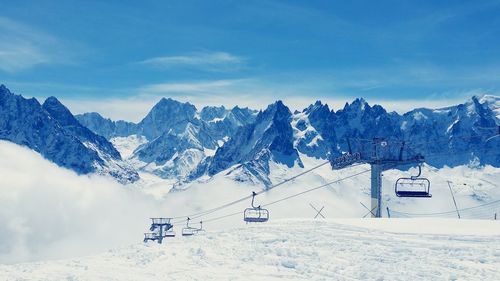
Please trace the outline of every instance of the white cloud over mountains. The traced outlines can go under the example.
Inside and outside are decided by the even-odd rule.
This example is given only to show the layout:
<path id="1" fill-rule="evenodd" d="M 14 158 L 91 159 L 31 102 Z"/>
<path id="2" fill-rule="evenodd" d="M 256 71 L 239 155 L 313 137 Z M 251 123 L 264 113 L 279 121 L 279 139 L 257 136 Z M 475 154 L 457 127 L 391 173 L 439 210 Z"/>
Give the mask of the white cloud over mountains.
<path id="1" fill-rule="evenodd" d="M 159 213 L 160 208 L 156 201 L 139 192 L 118 184 L 114 180 L 96 176 L 78 176 L 73 172 L 59 167 L 41 157 L 38 153 L 6 141 L 0 141 L 0 263 L 9 263 L 32 260 L 51 259 L 94 253 L 123 245 L 140 242 L 142 239 L 140 230 L 147 230 L 149 217 Z"/>

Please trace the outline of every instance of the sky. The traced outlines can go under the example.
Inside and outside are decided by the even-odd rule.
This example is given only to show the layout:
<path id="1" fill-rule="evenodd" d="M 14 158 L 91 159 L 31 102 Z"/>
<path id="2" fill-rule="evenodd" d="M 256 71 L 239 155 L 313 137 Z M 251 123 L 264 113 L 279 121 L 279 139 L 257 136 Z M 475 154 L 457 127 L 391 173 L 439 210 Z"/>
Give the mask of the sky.
<path id="1" fill-rule="evenodd" d="M 0 81 L 15 93 L 40 98 L 55 96 L 65 103 L 74 113 L 97 111 L 109 118 L 139 121 L 162 96 L 193 103 L 198 106 L 223 104 L 229 107 L 236 105 L 262 108 L 280 98 L 293 109 L 301 109 L 317 100 L 322 100 L 337 109 L 357 97 L 363 97 L 371 103 L 380 103 L 389 109 L 401 112 L 416 107 L 437 107 L 461 102 L 475 94 L 498 94 L 500 82 L 500 1 L 203 1 L 14 1 L 0 0 Z"/>

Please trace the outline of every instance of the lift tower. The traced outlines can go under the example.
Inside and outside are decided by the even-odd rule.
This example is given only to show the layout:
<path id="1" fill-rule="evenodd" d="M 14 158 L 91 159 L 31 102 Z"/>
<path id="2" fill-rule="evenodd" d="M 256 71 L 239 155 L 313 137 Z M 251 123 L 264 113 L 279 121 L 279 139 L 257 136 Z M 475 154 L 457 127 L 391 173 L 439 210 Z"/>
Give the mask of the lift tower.
<path id="1" fill-rule="evenodd" d="M 161 244 L 164 238 L 169 236 L 168 235 L 168 231 L 172 229 L 173 227 L 172 223 L 171 222 L 171 218 L 151 218 L 151 226 L 149 230 L 153 232 L 148 233 L 144 233 L 144 241 L 145 243 L 149 241 L 156 241 L 160 244 Z"/>
<path id="2" fill-rule="evenodd" d="M 370 164 L 371 170 L 371 217 L 381 218 L 382 214 L 381 210 L 382 204 L 382 182 L 381 175 L 384 171 L 395 168 L 398 166 L 421 164 L 424 162 L 424 157 L 418 154 L 410 158 L 403 158 L 405 142 L 397 141 L 393 143 L 382 138 L 374 138 L 372 142 L 372 149 L 371 154 L 352 153 L 350 143 L 348 140 L 349 151 L 348 153 L 336 158 L 330 160 L 333 169 L 342 169 L 356 163 L 365 163 Z M 399 151 L 393 147 L 396 143 L 399 147 Z"/>

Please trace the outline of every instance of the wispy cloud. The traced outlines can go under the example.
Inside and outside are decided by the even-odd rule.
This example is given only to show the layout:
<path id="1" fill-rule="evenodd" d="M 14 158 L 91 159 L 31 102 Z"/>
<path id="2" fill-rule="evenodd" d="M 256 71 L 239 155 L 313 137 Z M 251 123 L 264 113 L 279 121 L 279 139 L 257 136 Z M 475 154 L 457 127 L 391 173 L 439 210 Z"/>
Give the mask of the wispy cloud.
<path id="1" fill-rule="evenodd" d="M 5 17 L 0 17 L 0 70 L 11 73 L 21 71 L 42 64 L 68 62 L 69 58 L 62 45 L 64 45 L 58 39 L 44 32 Z"/>
<path id="2" fill-rule="evenodd" d="M 165 68 L 184 67 L 207 71 L 223 72 L 230 71 L 235 71 L 240 69 L 246 64 L 246 59 L 226 52 L 197 52 L 183 55 L 169 56 L 156 57 L 145 60 L 139 63 L 158 67 Z"/>
<path id="3" fill-rule="evenodd" d="M 240 86 L 249 79 L 234 79 L 232 80 L 223 80 L 201 81 L 183 82 L 181 83 L 173 82 L 154 84 L 147 85 L 143 87 L 141 87 L 140 92 L 144 94 L 158 94 L 181 93 L 211 93 L 219 91 L 223 91 L 229 88 L 229 87 Z"/>

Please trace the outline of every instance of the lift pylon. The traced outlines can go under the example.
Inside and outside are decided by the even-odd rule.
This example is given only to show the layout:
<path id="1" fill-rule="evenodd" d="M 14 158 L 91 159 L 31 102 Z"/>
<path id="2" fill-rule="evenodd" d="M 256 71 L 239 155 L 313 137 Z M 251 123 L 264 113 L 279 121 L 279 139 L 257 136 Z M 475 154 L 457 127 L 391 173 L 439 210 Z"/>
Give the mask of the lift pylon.
<path id="1" fill-rule="evenodd" d="M 336 158 L 330 160 L 333 169 L 342 169 L 356 163 L 365 163 L 370 164 L 371 170 L 371 186 L 370 190 L 371 204 L 371 217 L 375 217 L 380 218 L 382 215 L 381 208 L 382 210 L 382 172 L 399 166 L 412 165 L 421 165 L 424 161 L 424 157 L 418 154 L 409 158 L 403 158 L 403 154 L 405 142 L 396 142 L 400 145 L 398 157 L 395 156 L 393 143 L 382 138 L 374 138 L 372 142 L 372 155 L 370 156 L 350 152 Z M 351 151 L 351 146 L 348 139 L 349 149 Z"/>
<path id="2" fill-rule="evenodd" d="M 173 228 L 173 226 L 171 223 L 171 218 L 151 218 L 151 226 L 149 230 L 152 231 L 148 233 L 144 233 L 144 241 L 145 243 L 149 241 L 157 241 L 160 245 L 162 242 L 163 238 L 171 236 L 171 234 L 169 234 L 169 230 Z"/>

